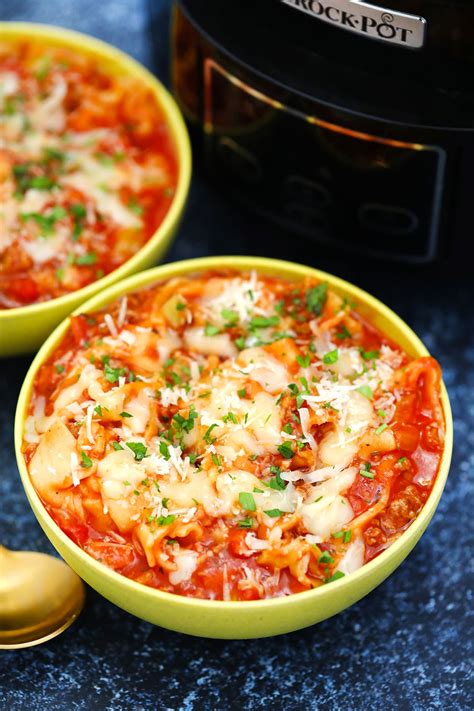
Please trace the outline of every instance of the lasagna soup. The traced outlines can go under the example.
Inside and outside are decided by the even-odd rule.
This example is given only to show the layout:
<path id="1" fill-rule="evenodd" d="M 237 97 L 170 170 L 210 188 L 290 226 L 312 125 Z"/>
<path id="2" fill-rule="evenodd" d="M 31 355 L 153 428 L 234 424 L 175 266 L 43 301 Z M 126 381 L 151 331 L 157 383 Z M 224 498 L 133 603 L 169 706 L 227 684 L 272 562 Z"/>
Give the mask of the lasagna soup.
<path id="1" fill-rule="evenodd" d="M 51 299 L 81 288 L 115 269 L 140 249 L 156 230 L 168 210 L 177 180 L 177 170 L 174 147 L 162 113 L 151 90 L 140 81 L 122 74 L 108 74 L 98 66 L 96 59 L 63 48 L 49 48 L 34 42 L 0 43 L 0 309 L 19 307 Z"/>
<path id="2" fill-rule="evenodd" d="M 122 298 L 104 311 L 72 317 L 67 336 L 37 373 L 24 435 L 24 454 L 33 484 L 53 519 L 70 538 L 92 557 L 135 581 L 176 594 L 219 600 L 251 600 L 291 594 L 329 583 L 353 572 L 391 545 L 415 519 L 433 487 L 443 448 L 444 423 L 440 397 L 440 368 L 432 357 L 412 359 L 358 313 L 355 306 L 315 279 L 291 282 L 279 277 L 224 271 L 173 279 Z"/>

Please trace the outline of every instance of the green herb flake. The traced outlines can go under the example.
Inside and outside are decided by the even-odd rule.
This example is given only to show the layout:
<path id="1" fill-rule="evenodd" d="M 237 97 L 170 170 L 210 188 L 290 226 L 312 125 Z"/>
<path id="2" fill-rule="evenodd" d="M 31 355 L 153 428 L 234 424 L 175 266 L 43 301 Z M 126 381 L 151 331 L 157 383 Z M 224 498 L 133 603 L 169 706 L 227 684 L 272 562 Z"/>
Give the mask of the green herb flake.
<path id="1" fill-rule="evenodd" d="M 322 283 L 311 289 L 307 291 L 306 296 L 306 303 L 309 310 L 313 313 L 318 316 L 321 314 L 323 308 L 326 301 L 327 296 L 328 282 L 322 282 Z"/>
<path id="2" fill-rule="evenodd" d="M 165 441 L 161 440 L 159 446 L 159 450 L 161 455 L 167 460 L 169 460 L 171 455 L 170 456 L 169 448 L 168 444 Z"/>
<path id="3" fill-rule="evenodd" d="M 291 459 L 294 455 L 294 453 L 290 443 L 286 442 L 283 443 L 277 447 L 278 451 L 283 457 L 287 459 Z"/>
<path id="4" fill-rule="evenodd" d="M 352 337 L 352 335 L 345 325 L 343 324 L 340 329 L 335 335 L 335 337 L 339 340 L 341 340 Z"/>
<path id="5" fill-rule="evenodd" d="M 120 443 L 116 441 L 115 441 L 112 442 L 113 449 L 117 451 L 125 449 L 120 445 Z"/>
<path id="6" fill-rule="evenodd" d="M 299 355 L 296 358 L 296 360 L 301 367 L 305 368 L 309 367 L 311 359 L 310 355 L 308 353 L 307 355 L 303 357 Z"/>
<path id="7" fill-rule="evenodd" d="M 280 467 L 272 465 L 270 468 L 270 472 L 274 474 L 275 476 L 269 480 L 268 485 L 271 488 L 275 490 L 284 490 L 287 484 L 281 477 L 281 472 Z"/>
<path id="8" fill-rule="evenodd" d="M 239 492 L 239 502 L 243 509 L 252 512 L 256 511 L 256 503 L 253 494 L 246 492 Z"/>
<path id="9" fill-rule="evenodd" d="M 119 416 L 123 418 L 129 418 L 133 417 L 133 415 L 125 411 L 122 411 Z"/>
<path id="10" fill-rule="evenodd" d="M 260 316 L 256 316 L 251 319 L 248 326 L 250 330 L 253 330 L 263 328 L 267 328 L 272 327 L 278 325 L 280 320 L 278 316 L 273 316 L 268 317 Z"/>
<path id="11" fill-rule="evenodd" d="M 92 467 L 93 463 L 91 458 L 89 458 L 85 452 L 81 450 L 81 466 L 84 468 L 88 468 Z"/>
<path id="12" fill-rule="evenodd" d="M 133 453 L 136 461 L 140 461 L 144 459 L 147 455 L 147 447 L 143 443 L 137 442 L 127 442 L 126 445 Z"/>
<path id="13" fill-rule="evenodd" d="M 226 322 L 225 326 L 228 328 L 234 326 L 238 323 L 239 319 L 239 313 L 234 310 L 224 308 L 221 312 L 222 317 Z"/>
<path id="14" fill-rule="evenodd" d="M 124 368 L 113 368 L 106 364 L 104 370 L 104 376 L 107 381 L 113 384 L 113 383 L 118 382 L 119 378 L 124 376 L 126 372 Z"/>
<path id="15" fill-rule="evenodd" d="M 334 559 L 330 554 L 328 551 L 324 551 L 319 558 L 318 561 L 319 564 L 325 563 L 330 564 L 334 563 Z"/>
<path id="16" fill-rule="evenodd" d="M 96 263 L 98 258 L 96 252 L 90 252 L 76 256 L 75 260 L 75 264 L 81 266 L 87 266 L 92 265 Z"/>
<path id="17" fill-rule="evenodd" d="M 368 399 L 371 400 L 373 399 L 373 392 L 370 386 L 366 385 L 360 386 L 362 387 L 357 388 L 357 392 L 358 392 Z"/>
<path id="18" fill-rule="evenodd" d="M 208 444 L 212 444 L 215 440 L 216 439 L 211 437 L 211 434 L 214 428 L 218 427 L 219 426 L 215 423 L 211 425 L 210 425 L 203 436 L 203 440 Z"/>
<path id="19" fill-rule="evenodd" d="M 376 350 L 366 351 L 362 348 L 360 348 L 359 351 L 362 357 L 365 361 L 375 360 L 379 358 L 380 356 L 380 351 Z"/>
<path id="20" fill-rule="evenodd" d="M 336 571 L 334 574 L 325 580 L 325 583 L 330 583 L 345 577 L 345 574 L 341 571 Z"/>
<path id="21" fill-rule="evenodd" d="M 273 508 L 275 509 L 264 510 L 264 513 L 268 516 L 272 518 L 275 518 L 280 516 L 284 514 L 283 513 L 280 509 L 277 508 Z"/>
<path id="22" fill-rule="evenodd" d="M 325 354 L 324 355 L 322 359 L 324 364 L 328 365 L 333 364 L 338 361 L 339 356 L 339 352 L 337 348 Z"/>
<path id="23" fill-rule="evenodd" d="M 63 373 L 65 370 L 64 366 L 60 364 L 56 364 L 55 367 L 56 372 L 59 374 Z"/>
<path id="24" fill-rule="evenodd" d="M 388 425 L 386 423 L 382 423 L 375 431 L 375 433 L 377 436 L 381 435 L 384 430 L 387 429 Z"/>
<path id="25" fill-rule="evenodd" d="M 237 526 L 240 528 L 251 528 L 253 524 L 253 520 L 251 518 L 247 517 L 238 521 Z"/>
<path id="26" fill-rule="evenodd" d="M 208 323 L 205 325 L 204 332 L 205 336 L 210 337 L 214 336 L 220 333 L 220 329 L 218 327 Z"/>

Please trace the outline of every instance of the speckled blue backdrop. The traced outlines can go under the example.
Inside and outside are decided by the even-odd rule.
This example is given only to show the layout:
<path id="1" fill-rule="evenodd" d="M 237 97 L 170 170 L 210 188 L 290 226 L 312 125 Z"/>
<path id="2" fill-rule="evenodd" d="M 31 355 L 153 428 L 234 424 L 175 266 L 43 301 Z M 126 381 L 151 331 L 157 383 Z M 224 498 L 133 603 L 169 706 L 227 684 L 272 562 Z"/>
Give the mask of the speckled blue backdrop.
<path id="1" fill-rule="evenodd" d="M 43 647 L 3 654 L 0 660 L 0 709 L 71 709 L 273 709 L 446 709 L 453 710 L 474 708 L 471 665 L 473 654 L 472 600 L 474 428 L 474 327 L 472 316 L 473 285 L 444 278 L 419 277 L 418 273 L 394 265 L 374 274 L 370 263 L 353 267 L 349 261 L 331 260 L 282 235 L 218 195 L 196 174 L 187 215 L 169 260 L 218 253 L 254 253 L 307 261 L 350 278 L 390 304 L 412 325 L 442 364 L 455 415 L 456 444 L 452 469 L 439 509 L 425 536 L 404 564 L 375 592 L 337 617 L 312 628 L 273 639 L 231 642 L 195 639 L 158 629 L 125 613 L 90 591 L 85 612 L 69 631 Z M 167 81 L 168 1 L 155 0 L 163 20 L 154 54 L 147 22 L 145 0 L 0 0 L 0 19 L 50 22 L 85 31 L 118 45 L 154 69 L 160 77 Z M 18 478 L 13 451 L 13 416 L 16 399 L 29 358 L 3 362 L 1 370 L 0 414 L 1 420 L 0 539 L 6 546 L 53 552 L 30 510 Z"/>

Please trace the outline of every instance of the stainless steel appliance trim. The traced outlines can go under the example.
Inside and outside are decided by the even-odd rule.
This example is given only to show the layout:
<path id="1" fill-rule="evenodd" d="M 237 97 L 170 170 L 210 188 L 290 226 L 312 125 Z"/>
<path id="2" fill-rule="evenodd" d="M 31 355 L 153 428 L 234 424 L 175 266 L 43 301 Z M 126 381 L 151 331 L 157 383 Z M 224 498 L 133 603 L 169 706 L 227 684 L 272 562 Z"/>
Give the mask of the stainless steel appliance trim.
<path id="1" fill-rule="evenodd" d="M 307 14 L 315 18 L 349 31 L 380 41 L 412 49 L 419 49 L 424 45 L 427 23 L 426 19 L 420 16 L 403 13 L 357 0 L 279 0 L 284 4 Z"/>

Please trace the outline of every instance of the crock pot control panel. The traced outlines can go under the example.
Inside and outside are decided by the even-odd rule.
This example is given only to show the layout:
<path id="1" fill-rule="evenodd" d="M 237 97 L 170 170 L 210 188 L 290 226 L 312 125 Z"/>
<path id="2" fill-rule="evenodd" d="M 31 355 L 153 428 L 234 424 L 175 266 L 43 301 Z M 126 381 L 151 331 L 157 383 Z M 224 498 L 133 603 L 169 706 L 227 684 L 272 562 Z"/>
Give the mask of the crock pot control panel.
<path id="1" fill-rule="evenodd" d="M 205 160 L 209 171 L 218 178 L 220 186 L 277 222 L 305 235 L 308 239 L 372 255 L 418 262 L 429 261 L 436 252 L 445 159 L 445 152 L 440 146 L 419 144 L 366 134 L 301 111 L 274 99 L 247 85 L 213 59 L 204 59 L 204 126 Z"/>

